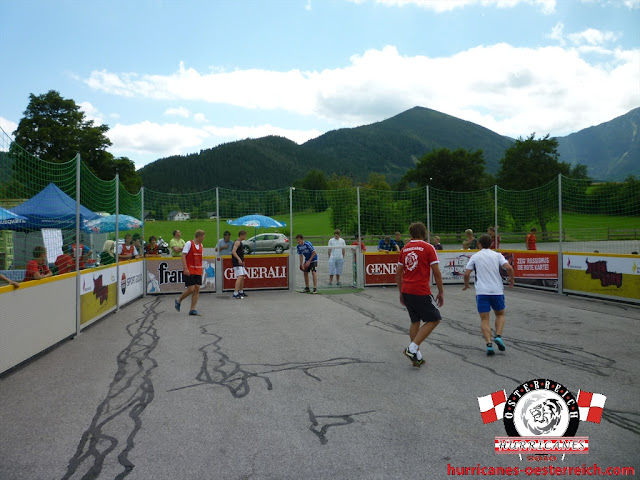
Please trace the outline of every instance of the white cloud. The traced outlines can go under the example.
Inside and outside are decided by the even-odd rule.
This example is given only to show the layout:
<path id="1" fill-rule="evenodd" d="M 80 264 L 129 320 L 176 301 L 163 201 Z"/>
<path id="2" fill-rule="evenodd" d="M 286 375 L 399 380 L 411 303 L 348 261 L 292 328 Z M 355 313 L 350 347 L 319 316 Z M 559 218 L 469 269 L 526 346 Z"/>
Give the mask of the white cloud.
<path id="1" fill-rule="evenodd" d="M 397 6 L 402 7 L 408 5 L 413 5 L 440 13 L 455 10 L 455 9 L 478 5 L 485 7 L 512 8 L 520 4 L 530 4 L 539 7 L 544 14 L 551 14 L 555 12 L 556 0 L 375 0 L 377 3 L 392 6 Z M 351 0 L 355 3 L 363 3 L 363 0 Z"/>
<path id="2" fill-rule="evenodd" d="M 11 140 L 13 140 L 12 133 L 17 129 L 18 125 L 18 124 L 1 116 L 0 117 L 0 128 L 2 128 L 7 135 L 11 137 Z M 2 142 L 4 145 L 4 140 Z"/>
<path id="3" fill-rule="evenodd" d="M 204 113 L 195 113 L 193 117 L 194 120 L 199 123 L 207 123 L 208 121 Z"/>
<path id="4" fill-rule="evenodd" d="M 615 41 L 619 38 L 619 35 L 613 32 L 602 31 L 590 28 L 581 32 L 568 35 L 569 40 L 575 45 L 581 45 L 588 44 L 586 45 L 596 46 Z"/>
<path id="5" fill-rule="evenodd" d="M 184 107 L 178 107 L 176 108 L 171 108 L 167 109 L 164 113 L 164 115 L 173 116 L 177 116 L 185 118 L 189 118 L 190 117 L 190 113 L 188 109 Z"/>
<path id="6" fill-rule="evenodd" d="M 428 107 L 478 123 L 499 133 L 513 137 L 525 136 L 533 132 L 565 135 L 619 116 L 640 105 L 640 93 L 637 80 L 640 69 L 640 50 L 607 49 L 588 44 L 575 48 L 552 47 L 518 48 L 504 43 L 468 49 L 449 57 L 402 56 L 393 45 L 352 56 L 347 66 L 319 71 L 272 71 L 252 69 L 202 74 L 181 64 L 177 73 L 167 75 L 116 74 L 104 71 L 92 73 L 87 83 L 96 89 L 123 96 L 137 96 L 173 102 L 193 101 L 255 109 L 292 112 L 301 115 L 320 118 L 340 127 L 368 124 L 392 116 L 416 105 Z M 563 38 L 562 23 L 555 27 L 557 38 Z M 160 144 L 186 141 L 181 138 L 169 141 L 163 135 Z M 597 63 L 589 63 L 593 53 L 598 54 Z M 202 129 L 193 139 L 202 142 Z M 579 36 L 575 38 L 591 38 L 591 34 Z"/>
<path id="7" fill-rule="evenodd" d="M 270 135 L 282 136 L 301 144 L 324 133 L 317 130 L 295 130 L 266 125 L 248 127 L 244 126 L 224 127 L 206 126 L 202 128 L 195 128 L 177 124 L 160 124 L 147 121 L 130 125 L 118 124 L 107 133 L 114 146 L 109 150 L 117 156 L 128 156 L 135 159 L 137 169 L 156 158 L 189 153 L 199 149 L 215 147 L 220 144 L 247 138 L 258 138 Z M 142 161 L 140 157 L 151 157 Z"/>
<path id="8" fill-rule="evenodd" d="M 87 121 L 94 120 L 95 125 L 99 125 L 103 124 L 103 117 L 101 113 L 89 102 L 79 102 L 78 105 L 81 111 L 85 112 L 85 118 Z"/>

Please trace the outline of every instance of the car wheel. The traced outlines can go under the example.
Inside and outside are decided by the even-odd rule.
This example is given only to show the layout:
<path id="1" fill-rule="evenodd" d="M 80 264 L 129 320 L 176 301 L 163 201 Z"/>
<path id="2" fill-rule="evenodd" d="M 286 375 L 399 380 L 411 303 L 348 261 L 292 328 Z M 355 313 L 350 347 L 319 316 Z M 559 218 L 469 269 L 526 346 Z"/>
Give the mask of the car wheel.
<path id="1" fill-rule="evenodd" d="M 284 249 L 282 246 L 279 245 L 275 247 L 275 252 L 279 254 L 283 253 Z"/>
<path id="2" fill-rule="evenodd" d="M 247 255 L 251 253 L 251 251 L 249 247 L 248 246 L 244 246 L 243 249 L 245 255 Z"/>

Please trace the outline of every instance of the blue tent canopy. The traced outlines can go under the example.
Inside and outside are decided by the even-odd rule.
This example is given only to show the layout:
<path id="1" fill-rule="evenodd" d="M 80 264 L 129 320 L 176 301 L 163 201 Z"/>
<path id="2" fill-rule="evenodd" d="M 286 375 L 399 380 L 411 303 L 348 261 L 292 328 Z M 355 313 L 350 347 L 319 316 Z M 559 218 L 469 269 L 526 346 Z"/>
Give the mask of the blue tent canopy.
<path id="1" fill-rule="evenodd" d="M 47 228 L 70 229 L 75 228 L 76 214 L 76 201 L 59 189 L 54 183 L 51 183 L 32 198 L 12 209 L 11 212 L 27 218 L 26 224 L 19 229 L 28 230 L 37 230 L 43 228 Z M 99 218 L 99 216 L 82 205 L 80 207 L 80 222 Z"/>

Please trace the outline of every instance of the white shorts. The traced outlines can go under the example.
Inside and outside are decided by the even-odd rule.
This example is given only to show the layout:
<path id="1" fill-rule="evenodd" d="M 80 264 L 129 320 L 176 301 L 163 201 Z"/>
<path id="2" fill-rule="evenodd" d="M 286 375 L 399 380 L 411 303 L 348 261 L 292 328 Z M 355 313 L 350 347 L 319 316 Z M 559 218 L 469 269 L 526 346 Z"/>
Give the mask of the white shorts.
<path id="1" fill-rule="evenodd" d="M 342 275 L 344 260 L 342 257 L 330 257 L 329 262 L 329 275 Z"/>
<path id="2" fill-rule="evenodd" d="M 234 266 L 234 271 L 236 278 L 240 276 L 246 276 L 248 275 L 247 271 L 244 266 Z"/>

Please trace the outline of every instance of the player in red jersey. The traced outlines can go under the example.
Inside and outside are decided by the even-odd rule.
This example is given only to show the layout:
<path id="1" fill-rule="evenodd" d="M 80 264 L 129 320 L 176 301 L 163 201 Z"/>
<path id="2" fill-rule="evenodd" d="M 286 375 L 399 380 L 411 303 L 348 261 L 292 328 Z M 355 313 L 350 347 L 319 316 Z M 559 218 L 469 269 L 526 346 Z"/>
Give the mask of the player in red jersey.
<path id="1" fill-rule="evenodd" d="M 404 354 L 411 360 L 414 366 L 420 367 L 424 361 L 419 350 L 420 345 L 438 325 L 442 317 L 438 308 L 444 304 L 442 276 L 439 267 L 439 261 L 434 247 L 426 241 L 427 234 L 425 225 L 421 222 L 416 222 L 410 225 L 409 231 L 412 238 L 401 251 L 396 274 L 396 280 L 400 294 L 400 303 L 406 307 L 409 313 L 411 324 L 409 332 L 411 341 L 410 345 L 404 350 Z M 431 294 L 430 285 L 431 270 L 438 289 L 438 294 L 434 300 Z M 425 323 L 421 327 L 421 321 Z"/>

